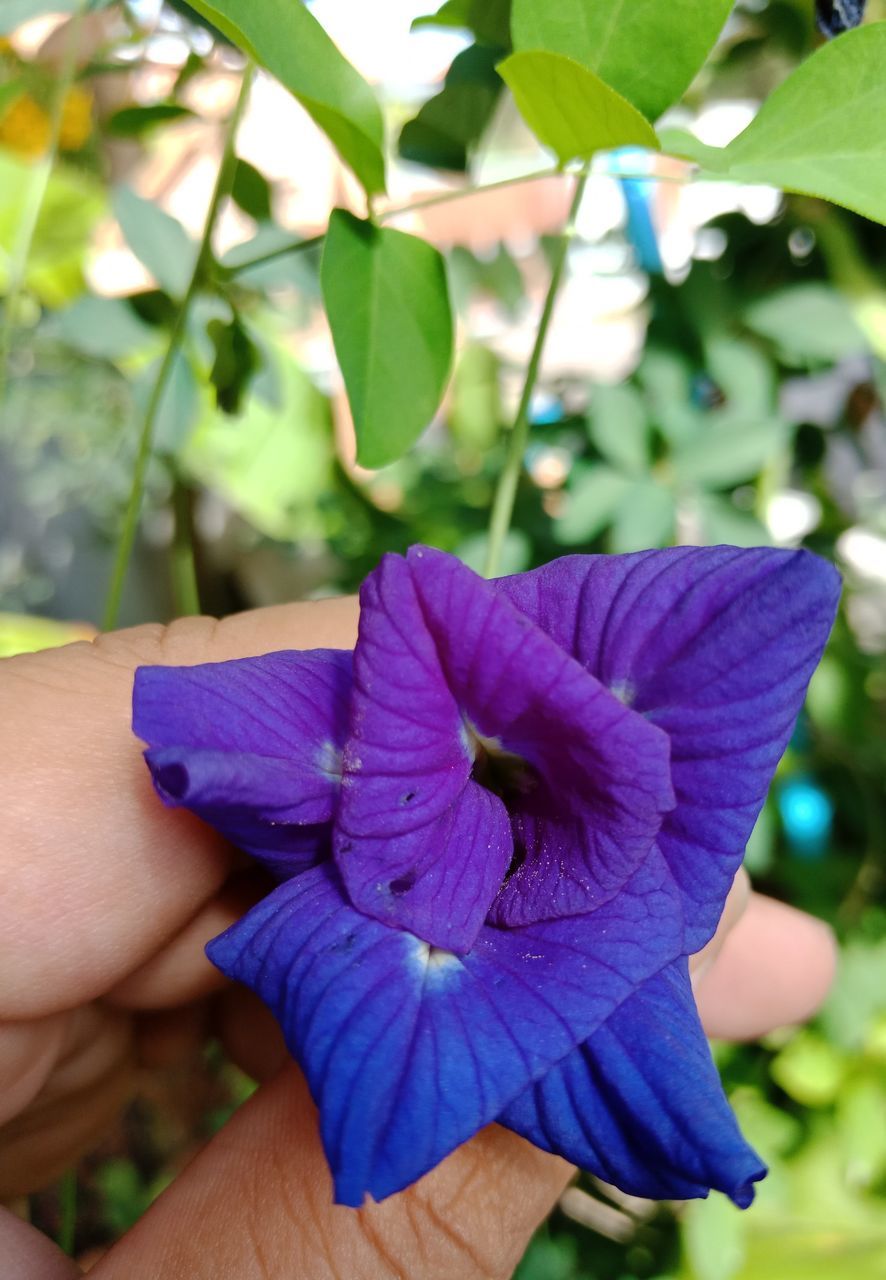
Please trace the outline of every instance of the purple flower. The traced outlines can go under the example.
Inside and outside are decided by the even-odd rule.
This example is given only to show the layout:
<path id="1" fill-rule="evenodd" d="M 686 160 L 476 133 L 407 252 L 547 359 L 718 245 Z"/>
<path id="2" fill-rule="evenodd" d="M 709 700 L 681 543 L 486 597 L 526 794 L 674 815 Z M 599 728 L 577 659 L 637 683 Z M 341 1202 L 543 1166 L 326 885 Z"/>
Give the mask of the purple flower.
<path id="1" fill-rule="evenodd" d="M 486 583 L 450 556 L 422 547 L 385 559 L 363 585 L 356 652 L 291 652 L 195 668 L 141 668 L 136 676 L 134 725 L 162 800 L 190 808 L 268 866 L 283 883 L 208 948 L 224 973 L 251 986 L 275 1012 L 312 1088 L 338 1202 L 354 1205 L 401 1190 L 493 1119 L 634 1194 L 663 1198 L 704 1196 L 714 1187 L 746 1206 L 766 1169 L 740 1135 L 708 1051 L 689 985 L 687 957 L 709 940 L 833 621 L 840 586 L 834 569 L 805 551 L 682 548 L 615 557 L 573 556 L 512 578 Z"/>

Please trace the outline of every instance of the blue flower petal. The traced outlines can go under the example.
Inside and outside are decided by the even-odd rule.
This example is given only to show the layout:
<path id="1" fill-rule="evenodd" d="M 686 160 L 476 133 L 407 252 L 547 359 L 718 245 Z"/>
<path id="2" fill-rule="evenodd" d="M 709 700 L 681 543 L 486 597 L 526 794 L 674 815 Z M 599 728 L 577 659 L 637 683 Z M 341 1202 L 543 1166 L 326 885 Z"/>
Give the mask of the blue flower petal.
<path id="1" fill-rule="evenodd" d="M 185 806 L 281 876 L 314 864 L 329 848 L 329 825 L 340 788 L 340 755 L 346 733 L 353 656 L 345 651 L 318 650 L 310 652 L 280 652 L 253 658 L 188 667 L 142 667 L 136 673 L 133 701 L 133 729 L 149 745 L 145 755 L 158 794 L 170 807 Z"/>
<path id="2" fill-rule="evenodd" d="M 687 1199 L 707 1196 L 711 1189 L 723 1191 L 743 1208 L 753 1201 L 753 1183 L 765 1176 L 766 1168 L 744 1140 L 725 1097 L 695 1006 L 684 957 L 647 980 L 591 1037 L 503 1111 L 500 1121 L 542 1148 L 561 1155 L 629 1194 L 658 1199 Z"/>
<path id="3" fill-rule="evenodd" d="M 587 668 L 597 679 L 669 736 L 676 807 L 664 816 L 658 842 L 684 898 L 688 951 L 697 950 L 711 937 L 776 766 L 788 742 L 810 678 L 828 638 L 839 596 L 839 577 L 832 565 L 805 551 L 686 547 L 621 556 L 567 556 L 535 571 L 498 581 L 497 588 Z"/>
<path id="4" fill-rule="evenodd" d="M 472 951 L 464 957 L 438 951 L 407 932 L 391 929 L 349 906 L 333 867 L 323 865 L 285 883 L 207 948 L 211 960 L 229 976 L 251 986 L 278 1016 L 291 1051 L 303 1067 L 320 1113 L 321 1132 L 340 1204 L 360 1205 L 367 1194 L 379 1200 L 409 1185 L 496 1116 L 518 1095 L 595 1030 L 651 975 L 680 953 L 682 940 L 678 906 L 670 877 L 655 850 L 614 902 L 588 916 L 510 930 L 483 928 Z"/>
<path id="5" fill-rule="evenodd" d="M 580 820 L 587 839 L 569 844 L 572 876 L 563 876 L 558 859 L 540 855 L 530 840 L 519 849 L 520 863 L 508 883 L 508 902 L 496 907 L 495 922 L 511 925 L 592 910 L 618 892 L 650 850 L 664 813 L 673 804 L 667 736 L 616 698 L 497 591 L 452 556 L 418 546 L 404 559 L 389 555 L 363 585 L 359 639 L 355 653 L 351 735 L 345 748 L 342 798 L 335 825 L 334 852 L 351 899 L 361 911 L 414 932 L 434 945 L 461 952 L 469 950 L 500 888 L 511 859 L 512 843 L 500 797 L 480 790 L 471 772 L 479 752 L 516 759 L 525 771 L 525 791 L 506 801 L 512 813 L 528 809 L 537 818 Z M 532 901 L 525 902 L 516 885 L 529 887 Z"/>

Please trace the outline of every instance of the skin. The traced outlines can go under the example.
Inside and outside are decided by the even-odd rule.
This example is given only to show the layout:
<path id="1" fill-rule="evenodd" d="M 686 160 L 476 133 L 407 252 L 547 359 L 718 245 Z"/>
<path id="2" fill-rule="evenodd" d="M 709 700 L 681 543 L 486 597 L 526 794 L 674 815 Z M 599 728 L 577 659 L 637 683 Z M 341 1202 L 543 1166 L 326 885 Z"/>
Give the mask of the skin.
<path id="1" fill-rule="evenodd" d="M 510 1276 L 528 1241 L 575 1171 L 493 1124 L 408 1191 L 359 1211 L 334 1206 L 310 1097 L 267 1012 L 243 989 L 229 987 L 203 956 L 203 943 L 240 915 L 262 890 L 231 848 L 187 813 L 166 811 L 156 800 L 130 726 L 132 672 L 140 663 L 194 664 L 288 648 L 351 647 L 356 639 L 357 602 L 339 600 L 259 610 L 223 620 L 193 619 L 123 631 L 57 650 L 0 661 L 0 1195 L 7 1201 L 47 1185 L 97 1141 L 130 1093 L 133 1071 L 177 1061 L 204 1035 L 209 1001 L 228 1052 L 264 1084 L 136 1225 L 90 1272 L 99 1280 L 211 1280 L 345 1280 L 463 1280 Z M 791 908 L 753 894 L 739 876 L 727 904 L 718 934 L 693 964 L 702 1019 L 711 1035 L 739 1039 L 808 1017 L 822 1001 L 833 975 L 834 947 L 826 927 Z M 5 1280 L 69 1280 L 79 1269 L 39 1233 L 0 1208 L 0 1252 Z"/>

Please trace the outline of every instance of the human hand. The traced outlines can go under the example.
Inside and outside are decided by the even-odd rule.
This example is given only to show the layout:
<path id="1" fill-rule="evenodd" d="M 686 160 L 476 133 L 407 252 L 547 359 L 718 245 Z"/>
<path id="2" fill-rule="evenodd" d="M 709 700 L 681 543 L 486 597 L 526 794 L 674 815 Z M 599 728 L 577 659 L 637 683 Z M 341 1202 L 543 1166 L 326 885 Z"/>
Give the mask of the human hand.
<path id="1" fill-rule="evenodd" d="M 285 648 L 350 647 L 356 638 L 356 602 L 340 600 L 262 610 L 224 620 L 194 619 L 103 636 L 97 642 L 0 661 L 0 883 L 0 1199 L 26 1193 L 51 1181 L 100 1135 L 129 1093 L 134 1062 L 152 1063 L 200 1026 L 204 1004 L 224 983 L 203 955 L 203 944 L 239 916 L 258 890 L 215 833 L 182 810 L 171 812 L 157 804 L 130 723 L 132 674 L 137 665 L 211 662 Z M 145 1276 L 258 1278 L 409 1275 L 420 1279 L 510 1275 L 532 1231 L 572 1175 L 570 1167 L 495 1125 L 486 1129 L 408 1191 L 360 1211 L 335 1206 L 306 1087 L 286 1056 L 274 1024 L 247 992 L 230 988 L 220 999 L 220 1024 L 228 1050 L 265 1085 L 95 1269 L 98 1280 Z M 709 1034 L 740 1039 L 809 1016 L 826 992 L 834 963 L 830 934 L 819 922 L 748 891 L 741 877 L 730 895 L 718 935 L 694 963 L 699 1004 Z M 78 1273 L 47 1241 L 10 1216 L 0 1221 L 4 1280 L 59 1280 Z"/>

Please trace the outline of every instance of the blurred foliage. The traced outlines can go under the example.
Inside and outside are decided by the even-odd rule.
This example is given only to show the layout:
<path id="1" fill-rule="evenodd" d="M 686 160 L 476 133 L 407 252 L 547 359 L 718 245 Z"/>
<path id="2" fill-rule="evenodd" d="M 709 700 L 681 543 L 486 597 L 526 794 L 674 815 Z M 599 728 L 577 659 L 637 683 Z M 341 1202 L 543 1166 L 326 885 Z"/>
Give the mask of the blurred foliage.
<path id="1" fill-rule="evenodd" d="M 886 423 L 886 239 L 875 223 L 808 197 L 790 196 L 762 220 L 733 208 L 707 220 L 681 273 L 645 280 L 633 269 L 629 230 L 612 226 L 575 248 L 575 279 L 591 260 L 590 292 L 614 270 L 638 283 L 633 319 L 642 339 L 632 371 L 618 382 L 591 381 L 578 362 L 560 361 L 532 399 L 530 436 L 502 569 L 517 572 L 568 552 L 616 552 L 680 542 L 804 545 L 838 561 L 847 576 L 844 609 L 747 854 L 758 887 L 829 920 L 842 944 L 840 977 L 827 1007 L 809 1028 L 715 1051 L 744 1130 L 772 1167 L 753 1210 L 741 1215 L 720 1197 L 683 1207 L 633 1202 L 587 1179 L 536 1238 L 518 1272 L 519 1280 L 868 1280 L 886 1274 Z M 126 622 L 168 613 L 172 486 L 184 487 L 192 508 L 201 599 L 211 612 L 354 589 L 383 552 L 426 541 L 482 565 L 489 507 L 506 448 L 526 350 L 514 337 L 534 323 L 547 261 L 544 243 L 527 245 L 524 229 L 504 243 L 448 245 L 446 268 L 460 336 L 450 388 L 432 424 L 410 452 L 379 471 L 356 467 L 350 418 L 332 381 L 330 343 L 319 335 L 321 250 L 280 222 L 281 183 L 241 156 L 231 175 L 231 202 L 245 219 L 242 244 L 200 263 L 196 292 L 158 409 L 138 556 L 125 601 Z M 217 145 L 218 122 L 205 117 L 198 88 L 231 83 L 238 55 L 207 18 L 233 6 L 177 3 L 162 10 L 159 29 L 182 53 L 166 74 L 137 79 L 153 50 L 140 5 L 110 5 L 60 104 L 51 52 L 0 42 L 0 289 L 12 338 L 0 441 L 0 655 L 66 641 L 75 633 L 51 619 L 97 620 L 137 448 L 137 431 L 199 254 L 194 236 L 138 183 L 140 168 L 173 153 L 178 130 L 201 128 L 207 147 Z M 497 175 L 525 142 L 494 67 L 509 50 L 508 1 L 451 0 L 420 26 L 463 30 L 475 37 L 425 104 L 388 103 L 403 159 L 425 168 L 464 172 L 482 155 Z M 82 1168 L 80 1246 L 103 1245 L 135 1220 L 191 1151 L 248 1094 L 249 1084 L 215 1054 L 180 1115 L 167 1096 L 130 1114 L 117 1138 Z M 718 46 L 683 98 L 686 118 L 735 98 L 763 100 L 818 44 L 811 0 L 739 3 Z M 349 74 L 339 64 L 317 118 L 335 117 L 334 142 L 371 190 L 383 180 L 373 105 L 358 85 L 362 125 L 353 135 L 342 122 Z M 18 245 L 59 106 L 59 146 L 30 242 L 21 290 L 10 293 Z M 137 259 L 143 282 L 118 291 L 97 287 L 92 269 L 96 242 Z M 72 11 L 73 3 L 5 0 L 3 33 L 40 11 Z M 396 344 L 409 342 L 408 289 L 386 308 Z M 406 403 L 416 363 L 400 352 L 393 368 Z M 650 184 L 649 214 L 664 220 L 667 183 Z M 52 1230 L 56 1208 L 50 1196 L 34 1214 Z M 301 66 L 279 66 L 305 97 Z M 436 397 L 442 367 L 425 379 Z M 411 440 L 422 424 L 397 424 Z M 310 27 L 320 58 L 329 49 Z"/>

